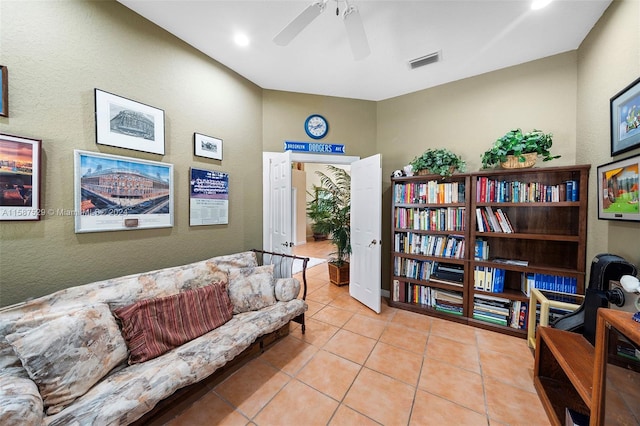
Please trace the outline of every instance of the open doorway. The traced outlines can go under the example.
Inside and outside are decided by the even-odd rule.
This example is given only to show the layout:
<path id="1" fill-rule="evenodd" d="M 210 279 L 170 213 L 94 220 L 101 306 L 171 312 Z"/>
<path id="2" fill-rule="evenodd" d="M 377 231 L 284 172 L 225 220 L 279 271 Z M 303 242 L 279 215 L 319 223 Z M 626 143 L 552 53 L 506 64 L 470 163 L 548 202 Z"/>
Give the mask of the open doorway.
<path id="1" fill-rule="evenodd" d="M 312 227 L 312 220 L 309 219 L 306 213 L 307 202 L 312 198 L 309 194 L 313 192 L 314 185 L 321 186 L 320 179 L 315 171 L 320 171 L 326 174 L 328 165 L 340 168 L 349 172 L 351 167 L 349 164 L 294 162 L 292 164 L 292 180 L 293 212 L 292 216 L 294 228 L 294 239 L 295 243 L 292 252 L 296 255 L 312 258 L 312 263 L 319 263 L 314 259 L 328 260 L 336 250 L 329 236 L 324 240 L 314 238 Z"/>

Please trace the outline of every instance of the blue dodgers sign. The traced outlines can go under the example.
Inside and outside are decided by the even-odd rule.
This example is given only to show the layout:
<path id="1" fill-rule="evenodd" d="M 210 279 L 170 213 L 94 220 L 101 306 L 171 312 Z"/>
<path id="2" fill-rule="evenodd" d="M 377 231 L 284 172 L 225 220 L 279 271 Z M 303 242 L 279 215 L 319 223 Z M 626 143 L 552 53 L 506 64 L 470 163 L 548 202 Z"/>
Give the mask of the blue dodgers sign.
<path id="1" fill-rule="evenodd" d="M 332 154 L 345 154 L 345 146 L 342 144 L 329 144 L 323 143 L 307 142 L 285 141 L 284 144 L 284 151 L 307 152 L 311 153 Z"/>

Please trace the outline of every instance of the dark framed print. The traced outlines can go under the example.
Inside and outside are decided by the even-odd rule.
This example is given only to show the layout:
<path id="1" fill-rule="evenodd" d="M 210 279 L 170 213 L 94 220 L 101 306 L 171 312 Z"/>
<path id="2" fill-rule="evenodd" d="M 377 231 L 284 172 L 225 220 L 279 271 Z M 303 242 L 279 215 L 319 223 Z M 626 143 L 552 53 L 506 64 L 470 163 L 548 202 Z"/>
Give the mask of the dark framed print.
<path id="1" fill-rule="evenodd" d="M 611 132 L 611 154 L 612 156 L 640 147 L 640 77 L 610 99 Z"/>
<path id="2" fill-rule="evenodd" d="M 636 156 L 602 165 L 597 167 L 598 185 L 598 219 L 633 221 L 640 221 L 639 200 L 639 191 L 640 179 L 639 175 L 640 163 L 640 154 Z"/>
<path id="3" fill-rule="evenodd" d="M 42 213 L 40 208 L 41 164 L 41 141 L 33 139 L 8 135 L 0 134 L 0 220 L 39 220 Z"/>
<path id="4" fill-rule="evenodd" d="M 96 136 L 96 143 L 106 145 L 164 155 L 165 153 L 164 111 L 160 109 L 96 89 L 95 94 Z"/>
<path id="5" fill-rule="evenodd" d="M 8 70 L 6 66 L 0 65 L 0 85 L 1 89 L 0 98 L 0 116 L 8 117 Z"/>
<path id="6" fill-rule="evenodd" d="M 223 157 L 222 152 L 223 147 L 223 143 L 222 139 L 217 138 L 197 133 L 194 133 L 194 154 L 197 156 L 209 158 L 218 160 L 222 160 Z"/>
<path id="7" fill-rule="evenodd" d="M 173 164 L 164 163 L 87 151 L 74 150 L 74 164 L 75 168 L 74 189 L 75 233 L 172 227 L 174 214 L 173 181 Z"/>

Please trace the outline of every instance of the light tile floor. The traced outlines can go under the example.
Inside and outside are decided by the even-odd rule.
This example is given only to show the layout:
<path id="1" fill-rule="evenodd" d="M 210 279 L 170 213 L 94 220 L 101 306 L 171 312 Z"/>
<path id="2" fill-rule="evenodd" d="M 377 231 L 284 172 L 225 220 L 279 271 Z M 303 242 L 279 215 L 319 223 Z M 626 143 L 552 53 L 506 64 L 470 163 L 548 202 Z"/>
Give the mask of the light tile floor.
<path id="1" fill-rule="evenodd" d="M 349 296 L 348 286 L 338 287 L 329 283 L 326 264 L 322 264 L 308 270 L 307 276 L 309 288 L 306 334 L 302 334 L 299 325 L 292 323 L 291 333 L 260 356 L 250 362 L 170 421 L 169 425 L 377 425 L 549 425 L 548 420 L 533 386 L 533 356 L 525 340 L 388 307 L 384 301 L 382 313 L 377 315 Z M 322 258 L 321 252 L 313 251 L 303 255 Z M 332 250 L 328 244 L 319 244 L 317 250 Z"/>

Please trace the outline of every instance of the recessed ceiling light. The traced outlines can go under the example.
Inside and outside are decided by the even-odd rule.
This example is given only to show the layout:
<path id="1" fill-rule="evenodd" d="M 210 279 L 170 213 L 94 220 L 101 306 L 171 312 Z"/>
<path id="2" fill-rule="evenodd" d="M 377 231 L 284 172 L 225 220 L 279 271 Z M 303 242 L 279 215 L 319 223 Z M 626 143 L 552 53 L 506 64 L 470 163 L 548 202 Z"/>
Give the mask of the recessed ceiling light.
<path id="1" fill-rule="evenodd" d="M 533 0 L 531 7 L 532 10 L 536 10 L 544 8 L 552 2 L 552 0 Z"/>
<path id="2" fill-rule="evenodd" d="M 248 46 L 250 42 L 248 36 L 242 33 L 237 33 L 234 38 L 235 43 L 239 46 L 244 47 Z"/>

